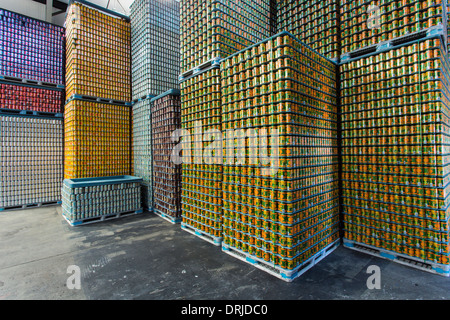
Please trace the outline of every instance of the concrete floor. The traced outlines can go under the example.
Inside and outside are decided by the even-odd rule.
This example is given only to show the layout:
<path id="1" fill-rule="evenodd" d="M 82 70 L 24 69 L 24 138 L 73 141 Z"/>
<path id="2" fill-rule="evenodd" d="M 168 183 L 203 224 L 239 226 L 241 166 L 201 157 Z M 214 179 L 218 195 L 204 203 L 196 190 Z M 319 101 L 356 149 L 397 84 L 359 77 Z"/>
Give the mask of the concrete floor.
<path id="1" fill-rule="evenodd" d="M 143 299 L 170 300 L 181 299 L 204 300 L 269 300 L 324 299 L 450 299 L 450 279 L 414 269 L 347 249 L 341 246 L 327 257 L 292 283 L 285 282 L 221 252 L 219 248 L 182 230 L 179 225 L 173 225 L 155 215 L 147 213 L 110 221 L 77 227 L 70 227 L 61 216 L 61 207 L 50 207 L 0 213 L 0 299 Z M 366 283 L 369 276 L 366 272 L 369 265 L 378 265 L 381 270 L 381 289 L 368 290 Z M 66 268 L 71 265 L 78 265 L 81 271 L 81 290 L 70 289 L 65 285 L 69 275 Z"/>

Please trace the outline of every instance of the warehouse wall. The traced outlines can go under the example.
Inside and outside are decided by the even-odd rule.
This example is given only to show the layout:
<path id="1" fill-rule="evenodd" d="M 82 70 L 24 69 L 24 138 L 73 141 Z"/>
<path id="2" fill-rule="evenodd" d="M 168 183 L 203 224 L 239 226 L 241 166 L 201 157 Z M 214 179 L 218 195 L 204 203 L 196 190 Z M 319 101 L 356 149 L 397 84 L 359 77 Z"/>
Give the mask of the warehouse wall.
<path id="1" fill-rule="evenodd" d="M 1 0 L 0 7 L 1 8 L 5 9 L 25 15 L 38 19 L 45 21 L 46 9 L 45 5 L 34 1 L 28 0 Z M 52 23 L 63 26 L 65 17 L 64 13 L 52 17 Z M 58 9 L 53 8 L 53 12 L 58 12 Z"/>

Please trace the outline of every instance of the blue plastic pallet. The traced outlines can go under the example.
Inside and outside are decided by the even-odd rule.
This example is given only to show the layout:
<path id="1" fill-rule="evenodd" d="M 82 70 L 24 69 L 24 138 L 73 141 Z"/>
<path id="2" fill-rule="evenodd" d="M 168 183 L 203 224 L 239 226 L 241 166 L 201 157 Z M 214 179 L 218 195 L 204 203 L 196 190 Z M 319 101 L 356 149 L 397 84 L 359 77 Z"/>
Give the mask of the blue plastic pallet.
<path id="1" fill-rule="evenodd" d="M 444 41 L 445 44 L 448 39 L 444 39 L 446 35 L 446 31 L 442 25 L 437 25 L 424 30 L 419 31 L 406 35 L 393 39 L 382 42 L 346 53 L 341 55 L 340 59 L 339 64 L 344 64 L 352 61 L 357 60 L 382 52 L 390 50 L 399 48 L 403 46 L 409 45 L 419 41 L 441 37 Z M 395 44 L 399 42 L 399 44 Z"/>
<path id="2" fill-rule="evenodd" d="M 60 84 L 56 84 L 43 81 L 32 80 L 15 77 L 10 76 L 0 75 L 0 80 L 3 80 L 2 83 L 16 84 L 21 85 L 27 85 L 35 87 L 40 87 L 45 88 L 45 87 L 49 88 L 58 89 L 64 89 L 65 87 L 64 85 Z"/>
<path id="3" fill-rule="evenodd" d="M 69 179 L 65 179 L 63 184 L 70 188 L 77 188 L 97 186 L 116 184 L 133 183 L 142 183 L 142 178 L 131 176 L 124 175 L 122 176 L 110 176 L 106 177 L 86 178 Z"/>
<path id="4" fill-rule="evenodd" d="M 128 211 L 114 214 L 98 216 L 96 217 L 81 219 L 72 221 L 69 219 L 63 214 L 62 215 L 67 222 L 72 226 L 77 226 L 95 223 L 111 220 L 129 216 L 143 213 L 145 211 L 142 209 L 137 209 L 139 210 L 132 211 Z"/>
<path id="5" fill-rule="evenodd" d="M 22 115 L 33 116 L 49 118 L 63 118 L 63 114 L 61 113 L 56 113 L 37 111 L 24 110 L 6 109 L 2 108 L 1 110 L 0 108 L 0 115 Z"/>
<path id="6" fill-rule="evenodd" d="M 181 223 L 182 219 L 181 217 L 177 218 L 170 216 L 160 211 L 155 209 L 153 212 L 158 216 L 164 219 L 173 224 L 177 224 Z"/>
<path id="7" fill-rule="evenodd" d="M 340 240 L 338 239 L 324 248 L 318 252 L 313 256 L 304 262 L 299 266 L 292 270 L 288 270 L 275 265 L 272 263 L 256 257 L 240 250 L 229 246 L 225 244 L 222 245 L 222 251 L 229 255 L 234 257 L 253 266 L 274 276 L 284 281 L 288 282 L 292 282 L 314 266 L 335 250 L 340 244 Z"/>
<path id="8" fill-rule="evenodd" d="M 221 246 L 222 244 L 222 237 L 215 237 L 202 231 L 195 228 L 185 223 L 181 222 L 181 227 L 183 230 L 188 232 L 216 246 Z"/>
<path id="9" fill-rule="evenodd" d="M 0 208 L 0 212 L 5 211 L 21 210 L 28 209 L 38 208 L 42 207 L 58 205 L 62 204 L 62 201 L 50 201 L 52 202 L 47 202 L 28 204 L 18 206 L 14 206 L 4 207 Z"/>
<path id="10" fill-rule="evenodd" d="M 398 253 L 391 251 L 379 248 L 369 245 L 346 239 L 343 239 L 343 243 L 344 247 L 360 252 L 371 255 L 377 257 L 385 259 L 407 266 L 420 270 L 439 275 L 446 277 L 450 277 L 450 265 L 444 265 L 411 257 L 407 255 Z"/>
<path id="11" fill-rule="evenodd" d="M 119 100 L 96 97 L 91 96 L 74 94 L 66 100 L 66 104 L 74 100 L 79 100 L 93 102 L 101 103 L 106 104 L 110 104 L 124 106 L 128 106 L 130 107 L 134 104 L 131 102 L 123 101 Z"/>
<path id="12" fill-rule="evenodd" d="M 222 59 L 217 57 L 207 61 L 192 69 L 183 73 L 179 76 L 179 82 L 182 82 L 187 80 L 190 78 L 207 71 L 211 69 L 218 68 L 220 67 L 220 63 Z"/>

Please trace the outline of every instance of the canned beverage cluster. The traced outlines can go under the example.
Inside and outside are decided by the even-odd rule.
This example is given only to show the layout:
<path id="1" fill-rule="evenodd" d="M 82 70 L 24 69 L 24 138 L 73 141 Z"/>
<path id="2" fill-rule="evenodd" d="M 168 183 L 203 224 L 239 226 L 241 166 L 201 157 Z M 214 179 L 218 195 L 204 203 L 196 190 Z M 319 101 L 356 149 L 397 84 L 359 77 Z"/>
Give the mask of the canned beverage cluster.
<path id="1" fill-rule="evenodd" d="M 175 89 L 179 88 L 178 78 L 180 73 L 180 2 L 175 0 L 159 0 L 155 1 L 143 0 L 137 0 L 132 3 L 130 16 L 131 30 L 131 65 L 132 87 L 132 99 L 135 100 L 147 95 L 159 95 L 171 89 Z"/>
<path id="2" fill-rule="evenodd" d="M 131 129 L 130 108 L 126 106 L 99 103 L 81 100 L 71 100 L 66 104 L 64 118 L 65 166 L 65 179 L 96 177 L 126 175 L 130 173 L 130 158 L 131 144 L 130 135 Z"/>
<path id="3" fill-rule="evenodd" d="M 39 111 L 43 112 L 58 113 L 62 113 L 64 94 L 62 90 L 43 89 L 35 87 L 10 84 L 0 83 L 0 108 L 20 110 Z"/>
<path id="4" fill-rule="evenodd" d="M 117 183 L 113 184 L 107 183 L 99 185 L 76 186 L 77 179 L 68 181 L 75 182 L 75 186 L 65 180 L 62 187 L 62 213 L 69 221 L 74 222 L 86 219 L 135 211 L 139 210 L 141 207 L 140 183 L 130 182 L 132 183 Z"/>
<path id="5" fill-rule="evenodd" d="M 339 21 L 339 1 L 333 0 L 320 1 L 316 0 L 310 1 L 311 0 L 293 1 L 283 0 L 277 2 L 277 32 L 288 31 L 302 42 L 308 45 L 317 52 L 325 56 L 330 59 L 337 59 L 340 55 L 340 43 L 338 27 Z"/>
<path id="6" fill-rule="evenodd" d="M 0 75 L 24 79 L 63 85 L 64 81 L 63 67 L 64 61 L 64 28 L 62 27 L 28 17 L 2 9 L 0 9 L 0 41 L 2 44 L 2 52 L 0 56 Z"/>
<path id="7" fill-rule="evenodd" d="M 342 103 L 342 129 L 343 193 L 345 238 L 435 263 L 448 264 L 450 251 L 449 242 L 449 188 L 448 165 L 450 161 L 447 134 L 449 125 L 447 117 L 449 102 L 449 85 L 447 77 L 450 67 L 445 45 L 438 38 L 418 41 L 383 53 L 379 53 L 341 65 Z"/>
<path id="8" fill-rule="evenodd" d="M 168 161 L 159 158 L 158 155 L 163 155 L 170 156 L 178 142 L 171 139 L 172 135 L 174 131 L 181 128 L 181 104 L 180 93 L 172 90 L 162 95 L 155 97 L 152 101 L 152 108 L 151 112 L 152 122 L 152 145 L 154 158 L 153 163 L 154 187 L 154 208 L 158 211 L 174 218 L 181 218 L 181 200 L 182 166 L 174 163 L 172 159 Z"/>
<path id="9" fill-rule="evenodd" d="M 153 208 L 153 193 L 152 162 L 153 157 L 152 146 L 152 128 L 151 107 L 151 103 L 150 99 L 144 99 L 135 103 L 132 108 L 132 144 L 133 174 L 142 178 L 143 180 L 143 186 L 142 190 L 143 194 L 143 204 L 146 209 Z"/>
<path id="10" fill-rule="evenodd" d="M 282 33 L 226 58 L 221 64 L 222 84 L 222 129 L 227 130 L 242 130 L 244 134 L 224 142 L 224 154 L 237 156 L 238 162 L 224 162 L 222 190 L 223 198 L 223 240 L 225 244 L 259 258 L 273 262 L 275 266 L 291 270 L 296 268 L 323 248 L 338 239 L 339 205 L 337 125 L 337 106 L 336 65 L 286 33 Z M 264 170 L 273 166 L 273 172 Z"/>
<path id="11" fill-rule="evenodd" d="M 182 170 L 182 221 L 189 226 L 213 237 L 222 238 L 221 216 L 222 212 L 222 162 L 207 164 L 202 157 L 205 144 L 203 144 L 203 133 L 210 129 L 221 130 L 221 117 L 216 116 L 221 111 L 220 102 L 221 95 L 220 86 L 220 68 L 214 67 L 181 82 L 181 127 L 189 131 L 191 138 L 190 146 L 182 137 L 183 156 L 187 156 L 183 150 L 191 150 L 191 159 L 184 159 Z M 195 142 L 199 138 L 200 146 Z"/>
<path id="12" fill-rule="evenodd" d="M 342 54 L 363 48 L 372 45 L 440 25 L 444 28 L 447 28 L 446 3 L 441 0 L 426 0 L 392 1 L 383 0 L 377 1 L 368 1 L 370 0 L 358 1 L 345 0 L 341 2 L 341 38 Z"/>
<path id="13" fill-rule="evenodd" d="M 271 1 L 263 0 L 228 1 L 226 2 L 215 0 L 202 1 L 198 0 L 190 0 L 181 2 L 181 72 L 183 73 L 192 69 L 207 61 L 216 58 L 224 58 L 270 36 L 275 28 L 272 26 L 273 10 L 271 6 Z"/>
<path id="14" fill-rule="evenodd" d="M 66 96 L 70 97 L 75 94 L 124 101 L 131 101 L 131 60 L 130 23 L 121 18 L 110 15 L 80 3 L 74 2 L 69 6 L 66 18 Z"/>
<path id="15" fill-rule="evenodd" d="M 0 116 L 0 208 L 60 201 L 61 197 L 60 193 L 61 183 L 63 179 L 63 121 L 54 119 L 19 116 Z"/>

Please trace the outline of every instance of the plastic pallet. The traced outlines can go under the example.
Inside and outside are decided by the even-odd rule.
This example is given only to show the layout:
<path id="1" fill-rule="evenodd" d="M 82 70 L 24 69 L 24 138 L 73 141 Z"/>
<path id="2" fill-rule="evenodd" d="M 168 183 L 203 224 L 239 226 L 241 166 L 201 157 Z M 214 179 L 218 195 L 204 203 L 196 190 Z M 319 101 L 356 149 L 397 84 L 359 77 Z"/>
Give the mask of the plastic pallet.
<path id="1" fill-rule="evenodd" d="M 144 96 L 143 96 L 137 99 L 134 99 L 132 102 L 133 105 L 137 103 L 142 101 L 151 99 L 155 97 L 154 95 L 146 95 Z"/>
<path id="2" fill-rule="evenodd" d="M 394 49 L 419 41 L 440 37 L 444 38 L 446 33 L 442 25 L 437 25 L 424 30 L 416 32 L 393 39 L 382 42 L 349 52 L 341 55 L 340 59 L 339 64 L 342 64 L 368 56 L 385 51 Z M 445 41 L 446 44 L 446 38 Z"/>
<path id="3" fill-rule="evenodd" d="M 307 260 L 299 266 L 292 270 L 284 269 L 278 266 L 273 265 L 273 263 L 264 260 L 253 256 L 238 249 L 229 246 L 224 244 L 222 246 L 222 251 L 231 256 L 249 264 L 278 278 L 284 281 L 288 282 L 292 282 L 314 266 L 323 259 L 335 250 L 339 246 L 340 240 L 338 239 L 321 250 L 312 257 Z"/>
<path id="4" fill-rule="evenodd" d="M 14 206 L 4 207 L 0 208 L 0 212 L 5 211 L 22 210 L 26 209 L 30 209 L 42 207 L 58 205 L 62 204 L 62 201 L 49 201 L 51 202 L 46 202 L 31 204 L 22 205 L 18 206 Z"/>
<path id="5" fill-rule="evenodd" d="M 143 213 L 144 211 L 143 209 L 139 209 L 135 211 L 128 211 L 115 214 L 106 215 L 90 218 L 81 219 L 73 221 L 69 220 L 64 214 L 62 215 L 67 222 L 72 226 L 76 226 L 89 224 L 101 222 L 120 218 L 129 216 Z"/>
<path id="6" fill-rule="evenodd" d="M 216 237 L 199 230 L 185 223 L 181 222 L 181 227 L 183 230 L 188 232 L 212 244 L 216 246 L 221 246 L 222 244 L 222 239 L 224 239 L 220 237 Z"/>
<path id="7" fill-rule="evenodd" d="M 38 111 L 24 110 L 6 109 L 2 109 L 4 108 L 0 109 L 0 115 L 23 115 L 34 116 L 52 118 L 52 117 L 57 118 L 63 118 L 63 114 L 61 113 L 57 113 Z"/>
<path id="8" fill-rule="evenodd" d="M 215 68 L 219 68 L 220 66 L 220 62 L 223 60 L 220 58 L 214 58 L 208 61 L 207 61 L 192 69 L 183 73 L 179 76 L 179 82 L 182 82 L 192 77 L 209 70 Z"/>
<path id="9" fill-rule="evenodd" d="M 125 106 L 130 106 L 130 108 L 133 104 L 132 102 L 128 102 L 119 100 L 102 98 L 83 95 L 74 94 L 69 98 L 67 99 L 66 104 L 69 102 L 73 100 L 80 100 L 94 102 L 102 103 L 107 104 L 111 104 Z"/>
<path id="10" fill-rule="evenodd" d="M 43 81 L 32 80 L 9 76 L 0 75 L 0 79 L 6 82 L 8 82 L 14 84 L 24 84 L 37 86 L 42 87 L 46 87 L 60 89 L 64 89 L 65 87 L 64 85 L 60 84 L 56 84 Z"/>
<path id="11" fill-rule="evenodd" d="M 346 239 L 343 239 L 343 243 L 344 247 L 360 252 L 371 255 L 377 257 L 385 259 L 407 266 L 420 270 L 439 275 L 446 277 L 450 277 L 450 265 L 444 265 L 422 260 L 388 250 L 382 249 L 369 245 Z"/>
<path id="12" fill-rule="evenodd" d="M 164 219 L 173 224 L 177 224 L 181 223 L 182 219 L 181 217 L 176 218 L 159 211 L 159 210 L 154 209 L 156 210 L 152 211 L 158 216 Z"/>

